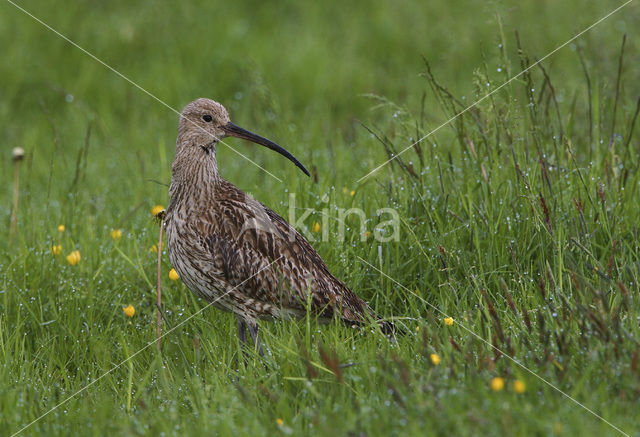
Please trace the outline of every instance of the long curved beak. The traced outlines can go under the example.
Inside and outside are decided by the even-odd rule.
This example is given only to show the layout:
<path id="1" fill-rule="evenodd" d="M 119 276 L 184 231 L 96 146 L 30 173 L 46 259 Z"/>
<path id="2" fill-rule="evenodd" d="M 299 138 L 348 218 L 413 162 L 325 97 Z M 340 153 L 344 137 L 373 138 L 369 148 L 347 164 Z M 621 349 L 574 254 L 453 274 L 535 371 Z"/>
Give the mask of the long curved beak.
<path id="1" fill-rule="evenodd" d="M 277 152 L 290 160 L 308 176 L 310 176 L 310 174 L 306 168 L 289 152 L 285 149 L 277 144 L 267 139 L 242 128 L 230 122 L 221 127 L 227 135 L 247 140 L 257 144 L 259 144 Z"/>

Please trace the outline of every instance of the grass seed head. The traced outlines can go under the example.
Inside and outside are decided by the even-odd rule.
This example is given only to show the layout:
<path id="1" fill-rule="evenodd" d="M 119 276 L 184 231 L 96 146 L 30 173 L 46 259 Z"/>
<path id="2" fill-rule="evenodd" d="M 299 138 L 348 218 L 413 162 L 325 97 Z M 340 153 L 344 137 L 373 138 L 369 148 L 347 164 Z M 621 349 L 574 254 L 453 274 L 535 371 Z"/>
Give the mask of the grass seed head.
<path id="1" fill-rule="evenodd" d="M 21 147 L 14 147 L 12 151 L 12 157 L 14 162 L 22 160 L 24 158 L 25 152 Z"/>

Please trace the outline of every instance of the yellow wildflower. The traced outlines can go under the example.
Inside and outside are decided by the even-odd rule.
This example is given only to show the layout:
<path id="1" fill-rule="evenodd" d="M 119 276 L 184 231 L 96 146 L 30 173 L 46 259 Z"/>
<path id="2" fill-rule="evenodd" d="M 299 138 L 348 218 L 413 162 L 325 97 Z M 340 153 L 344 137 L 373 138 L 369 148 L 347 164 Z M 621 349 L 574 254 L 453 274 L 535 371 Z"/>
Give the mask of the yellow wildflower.
<path id="1" fill-rule="evenodd" d="M 156 205 L 151 209 L 151 213 L 154 217 L 161 213 L 163 210 L 164 212 L 164 206 L 160 205 Z"/>
<path id="2" fill-rule="evenodd" d="M 74 250 L 66 256 L 66 259 L 69 264 L 73 266 L 77 265 L 81 259 L 81 255 L 79 250 Z"/>
<path id="3" fill-rule="evenodd" d="M 366 231 L 365 233 L 365 237 L 367 237 L 367 238 L 371 235 L 370 231 Z"/>
<path id="4" fill-rule="evenodd" d="M 321 231 L 321 226 L 318 222 L 314 222 L 313 226 L 312 227 L 312 231 L 316 233 Z"/>
<path id="5" fill-rule="evenodd" d="M 135 313 L 135 309 L 131 304 L 126 307 L 124 307 L 122 308 L 126 316 L 131 317 L 133 317 Z"/>
<path id="6" fill-rule="evenodd" d="M 51 253 L 55 256 L 60 255 L 62 251 L 62 246 L 60 245 L 53 245 L 50 249 Z"/>
<path id="7" fill-rule="evenodd" d="M 113 240 L 117 240 L 122 237 L 122 231 L 119 229 L 113 229 L 110 233 L 110 235 Z"/>
<path id="8" fill-rule="evenodd" d="M 175 281 L 179 279 L 179 276 L 175 269 L 172 268 L 169 273 L 169 278 L 173 281 Z"/>
<path id="9" fill-rule="evenodd" d="M 437 366 L 440 362 L 441 360 L 438 354 L 433 353 L 430 355 L 430 359 L 433 364 Z"/>
<path id="10" fill-rule="evenodd" d="M 490 385 L 492 390 L 495 391 L 501 391 L 504 387 L 504 379 L 500 377 L 496 377 L 491 380 L 491 381 Z"/>
<path id="11" fill-rule="evenodd" d="M 65 225 L 61 224 L 57 227 L 58 232 L 60 232 L 60 233 L 64 232 L 66 228 Z"/>
<path id="12" fill-rule="evenodd" d="M 416 326 L 415 331 L 418 332 L 419 332 L 420 328 L 420 326 Z"/>
<path id="13" fill-rule="evenodd" d="M 519 394 L 524 393 L 526 389 L 526 387 L 523 381 L 519 380 L 515 380 L 513 384 L 514 391 Z"/>
<path id="14" fill-rule="evenodd" d="M 157 253 L 158 252 L 158 248 L 156 244 L 154 244 L 154 245 L 150 247 L 149 252 Z"/>
<path id="15" fill-rule="evenodd" d="M 284 423 L 283 419 L 280 418 L 276 418 L 276 422 L 278 426 L 283 426 Z"/>
<path id="16" fill-rule="evenodd" d="M 449 317 L 445 317 L 444 320 L 445 325 L 450 326 L 454 325 L 453 324 L 453 318 Z"/>
<path id="17" fill-rule="evenodd" d="M 355 190 L 351 190 L 350 192 L 350 196 L 353 197 L 355 194 Z"/>

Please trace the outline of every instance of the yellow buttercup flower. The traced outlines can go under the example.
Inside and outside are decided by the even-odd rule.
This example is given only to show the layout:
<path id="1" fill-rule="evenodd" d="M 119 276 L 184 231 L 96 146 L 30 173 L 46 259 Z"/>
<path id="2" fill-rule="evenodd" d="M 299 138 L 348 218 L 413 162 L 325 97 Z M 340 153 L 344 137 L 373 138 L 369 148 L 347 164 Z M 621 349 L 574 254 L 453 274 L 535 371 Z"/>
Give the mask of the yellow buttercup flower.
<path id="1" fill-rule="evenodd" d="M 149 252 L 157 253 L 158 252 L 158 248 L 156 244 L 154 244 L 154 245 L 150 247 Z"/>
<path id="2" fill-rule="evenodd" d="M 57 227 L 58 232 L 60 232 L 60 233 L 64 232 L 66 228 L 65 225 L 61 224 Z"/>
<path id="3" fill-rule="evenodd" d="M 156 205 L 151 209 L 151 213 L 154 217 L 161 213 L 165 209 L 164 206 L 160 205 Z"/>
<path id="4" fill-rule="evenodd" d="M 495 391 L 501 391 L 504 387 L 504 379 L 500 377 L 496 377 L 491 380 L 491 381 L 490 385 L 492 390 Z"/>
<path id="5" fill-rule="evenodd" d="M 284 423 L 283 419 L 279 418 L 276 418 L 276 424 L 277 422 L 278 426 L 282 426 Z"/>
<path id="6" fill-rule="evenodd" d="M 179 279 L 179 276 L 175 269 L 172 268 L 169 273 L 169 278 L 173 281 L 175 281 Z"/>
<path id="7" fill-rule="evenodd" d="M 122 231 L 119 229 L 113 229 L 110 233 L 110 235 L 113 240 L 117 240 L 121 238 L 122 236 Z"/>
<path id="8" fill-rule="evenodd" d="M 441 360 L 438 354 L 433 353 L 430 355 L 430 359 L 432 363 L 432 364 L 437 366 L 440 362 Z"/>
<path id="9" fill-rule="evenodd" d="M 449 317 L 445 317 L 444 320 L 445 325 L 450 326 L 454 325 L 453 324 L 453 318 Z"/>
<path id="10" fill-rule="evenodd" d="M 318 222 L 314 222 L 313 226 L 312 227 L 312 231 L 316 233 L 321 231 L 321 226 Z"/>
<path id="11" fill-rule="evenodd" d="M 62 252 L 62 246 L 60 245 L 53 245 L 50 249 L 51 253 L 55 256 L 60 255 Z"/>
<path id="12" fill-rule="evenodd" d="M 355 194 L 355 190 L 351 190 L 350 192 L 350 196 L 353 197 Z"/>
<path id="13" fill-rule="evenodd" d="M 125 315 L 129 317 L 133 317 L 135 313 L 135 309 L 131 304 L 126 307 L 124 307 L 122 308 Z"/>
<path id="14" fill-rule="evenodd" d="M 76 250 L 69 253 L 66 257 L 66 259 L 69 264 L 73 266 L 77 265 L 80 261 L 81 260 L 81 256 L 80 251 Z"/>
<path id="15" fill-rule="evenodd" d="M 367 237 L 367 238 L 371 235 L 370 231 L 366 231 L 365 233 L 365 237 Z"/>
<path id="16" fill-rule="evenodd" d="M 514 391 L 519 394 L 524 393 L 526 389 L 526 387 L 523 381 L 519 380 L 515 380 L 513 384 Z"/>

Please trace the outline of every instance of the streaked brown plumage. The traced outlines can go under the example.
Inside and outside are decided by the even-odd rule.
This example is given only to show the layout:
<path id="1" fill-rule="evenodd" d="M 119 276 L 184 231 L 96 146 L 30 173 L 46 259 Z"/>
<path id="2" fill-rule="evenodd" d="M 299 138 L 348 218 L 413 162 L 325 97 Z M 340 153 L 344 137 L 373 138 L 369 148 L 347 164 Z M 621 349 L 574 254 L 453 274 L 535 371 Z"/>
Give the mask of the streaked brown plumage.
<path id="1" fill-rule="evenodd" d="M 328 320 L 336 316 L 351 324 L 364 324 L 371 318 L 378 320 L 368 305 L 344 284 L 330 273 L 322 259 L 304 237 L 277 214 L 219 176 L 215 154 L 217 141 L 229 135 L 244 138 L 277 151 L 290 159 L 308 175 L 307 170 L 289 153 L 272 142 L 242 129 L 231 123 L 225 107 L 209 99 L 198 99 L 185 107 L 180 116 L 175 159 L 173 163 L 169 205 L 166 217 L 167 241 L 171 262 L 188 288 L 221 309 L 234 312 L 238 316 L 240 336 L 244 343 L 247 325 L 255 345 L 260 349 L 256 320 L 266 318 L 296 318 L 305 315 L 309 303 L 312 311 L 322 319 Z M 386 322 L 378 322 L 385 333 L 391 333 L 393 326 Z"/>

